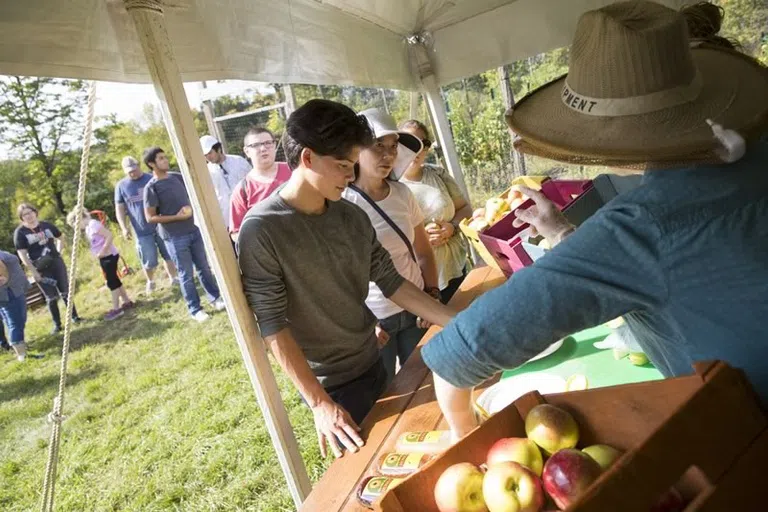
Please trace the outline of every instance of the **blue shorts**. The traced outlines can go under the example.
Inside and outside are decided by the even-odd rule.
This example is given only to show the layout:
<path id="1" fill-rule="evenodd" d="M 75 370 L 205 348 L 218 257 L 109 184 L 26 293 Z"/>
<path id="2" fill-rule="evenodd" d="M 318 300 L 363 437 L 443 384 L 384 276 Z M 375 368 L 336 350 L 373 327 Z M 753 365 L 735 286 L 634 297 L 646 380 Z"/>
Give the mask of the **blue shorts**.
<path id="1" fill-rule="evenodd" d="M 139 257 L 141 261 L 143 268 L 148 269 L 155 269 L 158 265 L 158 250 L 163 260 L 170 261 L 171 259 L 164 242 L 157 232 L 146 235 L 136 237 L 136 245 Z"/>

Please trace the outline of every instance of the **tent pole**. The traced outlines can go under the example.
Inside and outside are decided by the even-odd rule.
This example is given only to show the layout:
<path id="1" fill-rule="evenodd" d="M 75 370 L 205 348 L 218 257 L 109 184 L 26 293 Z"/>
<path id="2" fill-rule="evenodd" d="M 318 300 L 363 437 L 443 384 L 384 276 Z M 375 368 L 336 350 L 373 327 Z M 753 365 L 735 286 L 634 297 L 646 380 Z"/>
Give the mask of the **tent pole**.
<path id="1" fill-rule="evenodd" d="M 461 168 L 445 106 L 439 85 L 437 82 L 427 50 L 422 42 L 411 43 L 411 56 L 414 60 L 413 64 L 417 74 L 416 79 L 420 82 L 435 129 L 437 138 L 444 155 L 444 159 L 450 173 L 456 181 L 470 203 L 470 198 Z"/>
<path id="2" fill-rule="evenodd" d="M 161 0 L 124 0 L 125 5 L 134 22 L 161 105 L 165 121 L 191 200 L 196 220 L 200 227 L 209 254 L 212 258 L 213 268 L 227 306 L 230 321 L 255 393 L 294 502 L 298 508 L 311 490 L 311 485 L 270 364 L 264 342 L 260 336 L 254 316 L 243 293 L 240 273 L 213 189 L 212 183 L 201 149 L 188 102 L 166 27 Z"/>

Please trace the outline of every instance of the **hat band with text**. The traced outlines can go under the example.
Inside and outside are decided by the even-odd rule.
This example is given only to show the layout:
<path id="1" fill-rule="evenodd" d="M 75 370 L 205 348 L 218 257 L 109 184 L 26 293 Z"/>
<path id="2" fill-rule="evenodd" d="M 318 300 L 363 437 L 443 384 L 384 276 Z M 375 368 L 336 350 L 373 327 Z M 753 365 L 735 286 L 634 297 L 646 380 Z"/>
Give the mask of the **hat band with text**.
<path id="1" fill-rule="evenodd" d="M 596 98 L 583 95 L 573 90 L 566 81 L 563 87 L 561 101 L 570 109 L 583 114 L 595 116 L 612 117 L 639 115 L 657 111 L 687 103 L 696 99 L 699 95 L 703 86 L 701 75 L 697 72 L 690 84 L 643 95 L 623 98 Z"/>

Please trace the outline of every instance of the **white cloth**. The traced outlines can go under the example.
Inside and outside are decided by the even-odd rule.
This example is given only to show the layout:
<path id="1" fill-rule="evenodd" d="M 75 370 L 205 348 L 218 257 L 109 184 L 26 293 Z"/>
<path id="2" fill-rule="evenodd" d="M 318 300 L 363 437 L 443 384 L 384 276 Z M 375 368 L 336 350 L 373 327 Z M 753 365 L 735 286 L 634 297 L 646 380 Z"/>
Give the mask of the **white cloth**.
<path id="1" fill-rule="evenodd" d="M 466 201 L 461 190 L 453 178 L 442 168 L 426 164 L 423 168 L 422 179 L 418 182 L 409 180 L 404 177 L 399 181 L 406 185 L 414 195 L 425 217 L 425 224 L 434 221 L 450 222 L 456 214 L 454 200 L 461 200 Z M 463 273 L 468 260 L 468 246 L 458 229 L 444 245 L 432 246 L 438 270 L 438 286 L 441 290 L 446 288 L 450 280 L 460 277 Z"/>
<path id="2" fill-rule="evenodd" d="M 209 163 L 207 164 L 213 183 L 218 203 L 224 219 L 225 225 L 229 229 L 230 201 L 232 193 L 236 186 L 248 173 L 252 168 L 251 164 L 245 158 L 235 155 L 226 155 L 225 160 L 220 164 Z"/>
<path id="3" fill-rule="evenodd" d="M 420 267 L 412 258 L 408 248 L 402 239 L 370 204 L 356 192 L 350 189 L 346 189 L 342 197 L 363 209 L 368 216 L 375 230 L 380 244 L 388 251 L 397 271 L 406 279 L 421 289 L 425 286 Z M 401 183 L 389 181 L 390 191 L 387 197 L 376 203 L 402 231 L 413 245 L 415 237 L 415 228 L 423 223 L 424 217 L 415 198 L 408 188 Z M 378 319 L 383 319 L 403 311 L 403 309 L 385 297 L 375 283 L 370 282 L 366 304 Z"/>

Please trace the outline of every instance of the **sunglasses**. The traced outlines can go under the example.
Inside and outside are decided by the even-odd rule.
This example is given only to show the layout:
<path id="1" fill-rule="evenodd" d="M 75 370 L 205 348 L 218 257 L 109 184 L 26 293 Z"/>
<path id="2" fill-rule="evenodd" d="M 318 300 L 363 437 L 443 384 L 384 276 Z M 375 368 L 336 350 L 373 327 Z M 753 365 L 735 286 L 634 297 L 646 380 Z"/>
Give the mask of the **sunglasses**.
<path id="1" fill-rule="evenodd" d="M 424 149 L 428 149 L 432 146 L 433 142 L 431 140 L 424 138 L 426 139 L 421 139 Z"/>

